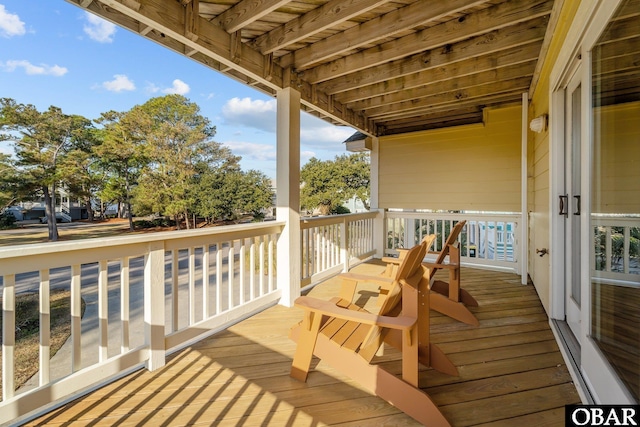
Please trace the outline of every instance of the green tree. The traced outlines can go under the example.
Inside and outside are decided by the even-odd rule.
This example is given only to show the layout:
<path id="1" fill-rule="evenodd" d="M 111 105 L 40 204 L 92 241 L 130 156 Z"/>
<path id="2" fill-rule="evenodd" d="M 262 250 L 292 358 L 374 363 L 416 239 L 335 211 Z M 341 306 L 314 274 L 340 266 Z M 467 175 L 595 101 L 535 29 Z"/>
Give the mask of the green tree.
<path id="1" fill-rule="evenodd" d="M 48 221 L 48 236 L 50 241 L 56 241 L 58 237 L 55 213 L 55 196 L 57 186 L 61 183 L 65 183 L 72 172 L 64 166 L 64 158 L 74 151 L 87 149 L 94 137 L 94 128 L 89 120 L 81 116 L 64 114 L 60 108 L 52 106 L 44 112 L 40 112 L 32 105 L 17 104 L 13 99 L 3 98 L 0 102 L 0 140 L 13 141 L 17 160 L 16 165 L 23 170 L 28 181 L 37 182 L 45 200 L 45 211 Z"/>
<path id="2" fill-rule="evenodd" d="M 15 161 L 8 155 L 0 153 L 0 211 L 4 210 L 16 202 L 26 200 L 32 197 L 37 184 L 31 180 L 29 176 L 16 166 Z"/>
<path id="3" fill-rule="evenodd" d="M 152 121 L 150 116 L 143 111 L 141 107 L 137 106 L 125 113 L 110 111 L 102 114 L 97 123 L 103 125 L 102 134 L 102 143 L 94 148 L 94 152 L 99 161 L 97 166 L 104 171 L 105 178 L 98 193 L 101 198 L 111 203 L 116 202 L 127 207 L 130 231 L 133 231 L 132 206 L 133 190 L 137 184 L 142 170 L 149 161 L 145 149 L 146 136 L 152 130 Z"/>
<path id="4" fill-rule="evenodd" d="M 261 172 L 254 170 L 244 172 L 237 168 L 230 168 L 226 170 L 211 171 L 200 176 L 195 190 L 198 195 L 197 202 L 197 214 L 205 218 L 236 221 L 244 214 L 250 214 L 255 218 L 261 218 L 263 215 L 262 211 L 272 205 L 273 194 L 269 178 Z"/>
<path id="5" fill-rule="evenodd" d="M 316 158 L 310 159 L 301 170 L 301 208 L 308 210 L 320 209 L 321 214 L 326 215 L 331 213 L 353 196 L 360 198 L 368 210 L 370 172 L 370 168 L 368 155 L 363 153 L 337 156 L 334 160 L 322 161 Z"/>
<path id="6" fill-rule="evenodd" d="M 147 116 L 151 123 L 149 130 L 145 137 L 145 153 L 149 161 L 143 169 L 138 186 L 134 191 L 135 210 L 140 213 L 160 213 L 174 217 L 178 228 L 180 228 L 180 217 L 188 218 L 190 210 L 195 203 L 193 196 L 192 186 L 198 171 L 196 165 L 201 164 L 214 165 L 221 160 L 224 151 L 220 144 L 212 140 L 216 130 L 207 118 L 201 115 L 198 105 L 179 95 L 169 95 L 162 97 L 152 98 L 140 107 L 141 113 Z M 189 229 L 189 221 L 185 222 Z"/>

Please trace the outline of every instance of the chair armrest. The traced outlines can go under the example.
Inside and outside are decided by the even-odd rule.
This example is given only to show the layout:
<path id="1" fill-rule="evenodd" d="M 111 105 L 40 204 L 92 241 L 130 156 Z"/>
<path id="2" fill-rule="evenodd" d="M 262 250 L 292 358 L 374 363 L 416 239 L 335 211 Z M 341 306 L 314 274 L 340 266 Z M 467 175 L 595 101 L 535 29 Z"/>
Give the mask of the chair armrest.
<path id="1" fill-rule="evenodd" d="M 400 264 L 402 260 L 398 259 L 400 258 L 392 257 L 384 257 L 380 260 L 383 262 L 389 264 Z"/>
<path id="2" fill-rule="evenodd" d="M 363 281 L 384 284 L 389 284 L 393 283 L 393 279 L 388 277 L 373 275 L 362 274 L 356 273 L 342 273 L 337 276 L 343 279 L 357 281 Z"/>
<path id="3" fill-rule="evenodd" d="M 382 316 L 363 311 L 357 311 L 339 307 L 335 303 L 306 296 L 301 296 L 295 300 L 295 306 L 322 315 L 338 318 L 349 321 L 353 321 L 369 325 L 401 330 L 410 330 L 415 324 L 417 319 L 412 317 L 404 316 Z"/>
<path id="4" fill-rule="evenodd" d="M 426 267 L 430 268 L 443 269 L 448 269 L 450 270 L 455 269 L 459 269 L 461 265 L 457 264 L 439 264 L 427 262 L 423 262 L 422 264 Z"/>

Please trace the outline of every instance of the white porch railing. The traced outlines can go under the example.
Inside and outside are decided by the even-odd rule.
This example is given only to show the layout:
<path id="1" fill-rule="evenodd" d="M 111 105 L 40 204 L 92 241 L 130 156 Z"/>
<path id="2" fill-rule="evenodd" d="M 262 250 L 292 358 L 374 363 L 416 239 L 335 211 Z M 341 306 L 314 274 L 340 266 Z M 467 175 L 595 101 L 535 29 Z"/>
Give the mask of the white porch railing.
<path id="1" fill-rule="evenodd" d="M 640 217 L 621 216 L 593 214 L 591 218 L 594 242 L 592 255 L 593 263 L 592 277 L 596 280 L 601 280 L 611 283 L 632 286 L 640 286 Z"/>
<path id="2" fill-rule="evenodd" d="M 169 232 L 49 244 L 16 246 L 0 249 L 0 272 L 2 280 L 2 398 L 0 404 L 0 424 L 6 423 L 57 400 L 68 397 L 109 377 L 127 372 L 144 364 L 151 370 L 162 366 L 169 351 L 224 328 L 276 302 L 282 293 L 275 286 L 275 245 L 284 225 L 281 221 L 267 223 L 215 228 L 197 231 Z M 15 340 L 16 322 L 15 307 L 16 295 L 27 291 L 39 293 L 40 308 L 39 371 L 38 376 L 16 391 L 15 378 L 16 355 Z M 70 292 L 71 336 L 60 351 L 50 360 L 50 296 L 58 287 Z M 84 316 L 80 313 L 83 299 L 86 304 Z"/>
<path id="3" fill-rule="evenodd" d="M 395 256 L 398 248 L 408 248 L 420 242 L 423 236 L 434 233 L 438 236 L 432 250 L 437 251 L 441 250 L 455 224 L 463 220 L 468 221 L 458 239 L 461 245 L 461 261 L 463 265 L 502 269 L 520 273 L 520 267 L 518 257 L 518 227 L 521 220 L 521 214 L 438 213 L 395 211 L 386 211 L 385 216 L 385 255 Z"/>
<path id="4" fill-rule="evenodd" d="M 358 214 L 336 215 L 301 220 L 301 285 L 304 286 L 315 283 L 342 271 L 347 271 L 353 264 L 371 257 L 375 252 L 374 243 L 374 218 L 379 214 L 376 212 Z"/>

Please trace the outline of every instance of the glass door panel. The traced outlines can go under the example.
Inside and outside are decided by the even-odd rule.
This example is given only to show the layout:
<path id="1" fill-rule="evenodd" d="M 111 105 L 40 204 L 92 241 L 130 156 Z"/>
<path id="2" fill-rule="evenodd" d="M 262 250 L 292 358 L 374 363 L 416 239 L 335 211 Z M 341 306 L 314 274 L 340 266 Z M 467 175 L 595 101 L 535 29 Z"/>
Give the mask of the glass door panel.
<path id="1" fill-rule="evenodd" d="M 591 281 L 590 336 L 621 382 L 636 402 L 640 401 L 640 60 L 640 28 L 637 24 L 638 15 L 633 13 L 633 2 L 628 0 L 623 2 L 592 50 L 592 117 L 593 122 L 590 236 Z"/>

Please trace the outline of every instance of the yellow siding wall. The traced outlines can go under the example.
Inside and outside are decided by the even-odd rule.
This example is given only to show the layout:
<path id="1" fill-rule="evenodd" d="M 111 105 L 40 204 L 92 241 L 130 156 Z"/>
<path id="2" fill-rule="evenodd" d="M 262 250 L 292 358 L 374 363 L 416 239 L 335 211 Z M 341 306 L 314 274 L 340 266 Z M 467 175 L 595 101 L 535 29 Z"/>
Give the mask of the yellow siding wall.
<path id="1" fill-rule="evenodd" d="M 593 184 L 597 186 L 594 203 L 599 208 L 593 213 L 620 213 L 635 214 L 640 213 L 640 167 L 638 160 L 640 156 L 640 102 L 629 103 L 604 107 L 596 111 L 596 115 L 600 115 L 601 130 L 604 135 L 600 150 L 594 152 L 594 166 L 599 169 L 593 172 L 598 181 Z"/>
<path id="2" fill-rule="evenodd" d="M 386 208 L 452 210 L 471 210 L 517 212 L 521 211 L 521 105 L 508 108 L 486 110 L 484 125 L 471 125 L 383 137 L 379 141 L 379 207 Z"/>
<path id="3" fill-rule="evenodd" d="M 536 253 L 536 249 L 546 248 L 552 250 L 549 239 L 550 233 L 550 208 L 549 204 L 550 196 L 550 143 L 548 131 L 537 134 L 529 131 L 528 138 L 528 203 L 529 225 L 529 250 L 528 271 L 544 307 L 549 313 L 550 287 L 550 256 L 539 257 Z M 554 33 L 534 91 L 532 95 L 528 115 L 530 120 L 543 114 L 549 114 L 550 74 L 580 4 L 579 0 L 564 0 Z"/>

